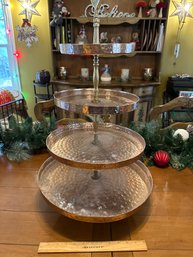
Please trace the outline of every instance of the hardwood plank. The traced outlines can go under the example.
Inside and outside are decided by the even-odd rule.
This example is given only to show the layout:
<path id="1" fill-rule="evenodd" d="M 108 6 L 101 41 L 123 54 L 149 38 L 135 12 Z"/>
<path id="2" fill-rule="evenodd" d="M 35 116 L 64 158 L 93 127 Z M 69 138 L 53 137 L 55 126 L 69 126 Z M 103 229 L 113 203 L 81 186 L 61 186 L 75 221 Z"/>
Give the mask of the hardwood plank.
<path id="1" fill-rule="evenodd" d="M 93 232 L 92 239 L 94 241 L 107 241 L 111 240 L 111 234 L 110 227 L 110 223 L 93 223 L 93 229 L 92 234 Z"/>
<path id="2" fill-rule="evenodd" d="M 92 239 L 94 241 L 107 241 L 111 240 L 111 234 L 110 227 L 110 223 L 104 223 L 100 224 L 93 224 L 93 229 L 92 234 L 93 232 Z M 92 253 L 91 256 L 94 257 L 111 257 L 111 253 L 109 252 L 102 252 L 100 253 Z"/>
<path id="3" fill-rule="evenodd" d="M 111 256 L 116 257 L 133 257 L 133 252 L 113 252 L 113 255 Z"/>
<path id="4" fill-rule="evenodd" d="M 129 220 L 127 219 L 125 219 L 120 221 L 112 223 L 111 226 L 112 236 L 112 240 L 131 240 L 130 233 L 130 229 L 128 224 Z M 126 252 L 113 252 L 113 257 L 133 257 L 133 256 L 132 252 L 128 252 L 124 251 Z"/>
<path id="5" fill-rule="evenodd" d="M 12 161 L 8 160 L 5 156 L 1 156 L 0 159 L 0 163 L 3 164 L 4 167 L 8 167 L 9 169 L 9 170 L 14 168 L 15 169 L 24 169 L 31 168 L 35 169 L 39 168 L 39 164 L 40 164 L 44 161 L 49 157 L 49 153 L 47 152 L 46 152 L 39 154 L 31 155 L 31 158 L 27 160 L 23 161 Z M 33 166 L 32 164 L 33 162 Z"/>
<path id="6" fill-rule="evenodd" d="M 65 217 L 55 213 L 19 212 L 6 212 L 1 211 L 0 214 L 0 244 L 27 244 L 32 245 L 37 244 L 37 245 L 41 242 L 52 242 L 75 241 L 88 241 L 92 240 L 92 224 L 75 221 L 65 218 Z"/>
<path id="7" fill-rule="evenodd" d="M 135 215 L 135 216 L 130 217 L 129 222 L 130 220 L 131 236 L 132 240 L 138 240 L 142 239 L 146 240 L 147 245 L 149 250 L 154 250 L 158 249 L 167 250 L 193 250 L 193 217 L 189 217 L 167 216 L 148 216 L 150 217 L 144 216 L 145 217 Z"/>
<path id="8" fill-rule="evenodd" d="M 10 161 L 5 157 L 0 157 L 0 187 L 6 186 L 19 187 L 37 187 L 36 178 L 36 174 L 40 167 L 43 163 L 49 156 L 48 152 L 43 154 L 35 155 L 30 159 L 25 161 L 18 162 L 14 161 Z"/>
<path id="9" fill-rule="evenodd" d="M 33 168 L 25 169 L 12 169 L 14 168 L 9 169 L 6 167 L 5 166 L 5 170 L 0 170 L 0 187 L 33 187 L 37 188 L 36 177 L 36 172 Z M 37 170 L 38 172 L 38 169 Z"/>
<path id="10" fill-rule="evenodd" d="M 184 192 L 193 192 L 193 186 L 192 188 L 193 178 L 193 171 L 187 168 L 180 172 L 171 168 L 171 167 L 164 168 L 160 168 L 153 166 L 152 167 L 148 167 L 151 172 L 153 178 L 154 188 L 153 187 L 154 192 L 157 191 L 167 192 L 171 191 Z"/>
<path id="11" fill-rule="evenodd" d="M 30 188 L 4 187 L 0 187 L 0 210 L 9 211 L 31 212 L 39 211 L 48 212 L 54 212 L 52 208 L 48 206 L 48 205 L 41 194 L 38 188 Z"/>
<path id="12" fill-rule="evenodd" d="M 118 222 L 111 223 L 112 236 L 112 240 L 129 240 L 131 239 L 130 234 L 129 219 L 123 219 L 125 220 L 116 221 Z"/>
<path id="13" fill-rule="evenodd" d="M 193 255 L 193 251 L 185 250 L 168 250 L 170 251 L 164 250 L 151 250 L 147 252 L 135 252 L 133 253 L 133 257 L 192 257 Z"/>
<path id="14" fill-rule="evenodd" d="M 151 194 L 150 198 L 144 205 L 137 213 L 136 215 L 147 215 L 156 216 L 154 215 L 161 216 L 176 216 L 176 213 L 179 217 L 188 216 L 193 216 L 193 204 L 191 204 L 193 200 L 193 192 L 158 192 L 156 191 Z"/>
<path id="15" fill-rule="evenodd" d="M 37 246 L 19 245 L 0 245 L 0 257 L 57 257 L 61 256 L 62 255 L 55 254 L 38 254 L 38 244 Z M 91 257 L 91 254 L 89 253 L 64 253 L 66 254 L 62 254 L 63 257 Z"/>
<path id="16" fill-rule="evenodd" d="M 111 257 L 112 256 L 111 252 L 101 252 L 99 253 L 91 253 L 91 256 L 94 257 Z"/>

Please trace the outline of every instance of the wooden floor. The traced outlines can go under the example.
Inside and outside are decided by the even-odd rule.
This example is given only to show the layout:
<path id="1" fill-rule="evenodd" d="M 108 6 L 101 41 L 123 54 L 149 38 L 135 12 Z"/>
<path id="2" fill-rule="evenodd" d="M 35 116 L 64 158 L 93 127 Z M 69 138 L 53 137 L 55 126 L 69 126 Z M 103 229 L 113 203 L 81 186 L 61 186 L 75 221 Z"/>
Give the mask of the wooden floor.
<path id="1" fill-rule="evenodd" d="M 74 221 L 58 214 L 48 207 L 41 195 L 37 186 L 36 179 L 36 175 L 40 166 L 49 155 L 43 154 L 35 156 L 28 161 L 24 161 L 20 163 L 10 162 L 3 158 L 0 159 L 0 257 L 26 257 L 45 256 L 54 257 L 63 256 L 70 257 L 74 256 L 79 257 L 163 257 L 193 257 L 193 172 L 187 169 L 180 172 L 175 171 L 170 168 L 160 169 L 154 167 L 150 168 L 154 181 L 154 189 L 150 198 L 138 213 L 127 219 L 110 224 L 93 224 Z M 37 254 L 38 247 L 40 242 L 53 241 L 62 241 L 123 240 L 126 239 L 146 240 L 149 252 L 137 253 L 120 253 L 52 254 Z"/>

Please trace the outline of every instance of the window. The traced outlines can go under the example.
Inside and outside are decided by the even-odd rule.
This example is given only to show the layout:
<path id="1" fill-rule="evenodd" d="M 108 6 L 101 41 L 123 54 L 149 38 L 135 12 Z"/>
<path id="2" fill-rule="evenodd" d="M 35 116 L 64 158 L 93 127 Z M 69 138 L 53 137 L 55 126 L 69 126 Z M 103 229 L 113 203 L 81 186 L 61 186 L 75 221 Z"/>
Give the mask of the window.
<path id="1" fill-rule="evenodd" d="M 14 55 L 15 49 L 14 39 L 14 35 L 12 27 L 12 23 L 11 12 L 8 3 L 10 1 L 0 0 L 0 89 L 5 88 L 9 90 L 15 90 L 20 91 L 20 85 L 17 61 Z"/>

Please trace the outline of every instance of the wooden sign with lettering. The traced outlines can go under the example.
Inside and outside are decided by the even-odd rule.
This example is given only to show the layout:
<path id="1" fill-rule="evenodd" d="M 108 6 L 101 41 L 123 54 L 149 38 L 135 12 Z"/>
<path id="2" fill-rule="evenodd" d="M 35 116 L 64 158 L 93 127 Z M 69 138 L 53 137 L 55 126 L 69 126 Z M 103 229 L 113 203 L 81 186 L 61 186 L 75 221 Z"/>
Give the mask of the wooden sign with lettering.
<path id="1" fill-rule="evenodd" d="M 100 4 L 100 0 L 92 0 L 90 4 L 85 8 L 84 15 L 86 17 L 92 17 L 96 16 L 102 18 L 110 17 L 117 18 L 132 18 L 136 16 L 136 14 L 135 13 L 131 13 L 119 11 L 118 6 L 119 5 L 114 5 L 111 9 L 109 4 Z"/>

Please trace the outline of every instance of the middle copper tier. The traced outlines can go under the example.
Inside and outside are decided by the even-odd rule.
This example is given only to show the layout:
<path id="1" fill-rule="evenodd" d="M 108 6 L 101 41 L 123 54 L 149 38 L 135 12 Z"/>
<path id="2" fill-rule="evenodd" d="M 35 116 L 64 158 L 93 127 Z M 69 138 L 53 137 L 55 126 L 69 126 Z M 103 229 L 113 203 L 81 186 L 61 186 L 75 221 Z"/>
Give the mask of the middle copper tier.
<path id="1" fill-rule="evenodd" d="M 134 162 L 139 159 L 145 148 L 145 141 L 139 134 L 127 128 L 109 123 L 99 124 L 88 122 L 89 123 L 73 124 L 57 129 L 48 136 L 46 142 L 48 149 L 53 157 L 61 162 L 74 167 L 89 169 L 108 169 L 122 167 Z"/>
<path id="2" fill-rule="evenodd" d="M 65 90 L 58 92 L 54 93 L 54 99 L 56 106 L 68 111 L 77 113 L 92 114 L 117 114 L 121 113 L 130 112 L 136 109 L 139 99 L 139 97 L 133 94 L 127 92 L 108 89 L 99 89 L 97 101 L 95 101 L 95 89 L 91 88 L 85 89 L 79 89 Z"/>

